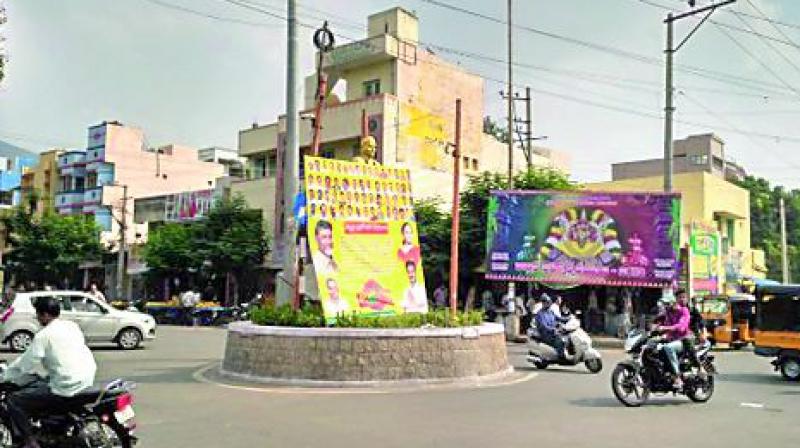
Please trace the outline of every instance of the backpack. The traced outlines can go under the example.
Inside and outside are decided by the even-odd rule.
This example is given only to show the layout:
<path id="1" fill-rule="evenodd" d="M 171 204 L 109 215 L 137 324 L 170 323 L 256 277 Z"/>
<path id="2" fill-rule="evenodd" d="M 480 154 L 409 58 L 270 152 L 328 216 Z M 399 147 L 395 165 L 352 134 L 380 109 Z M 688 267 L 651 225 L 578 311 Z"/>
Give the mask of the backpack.
<path id="1" fill-rule="evenodd" d="M 700 312 L 697 307 L 692 307 L 690 310 L 690 320 L 689 327 L 692 332 L 697 333 L 701 332 L 705 327 L 705 323 L 701 313 Z"/>

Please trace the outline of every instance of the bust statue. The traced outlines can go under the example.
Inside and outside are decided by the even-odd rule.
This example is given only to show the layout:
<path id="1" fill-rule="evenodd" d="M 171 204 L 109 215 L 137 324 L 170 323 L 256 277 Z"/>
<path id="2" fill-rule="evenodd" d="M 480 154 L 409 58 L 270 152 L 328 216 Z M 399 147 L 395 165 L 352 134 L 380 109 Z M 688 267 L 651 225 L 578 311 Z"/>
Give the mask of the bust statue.
<path id="1" fill-rule="evenodd" d="M 360 150 L 361 148 L 360 156 L 353 157 L 353 161 L 360 163 L 375 165 L 379 165 L 379 161 L 375 160 L 377 144 L 375 138 L 372 136 L 366 136 L 361 139 L 360 144 Z"/>

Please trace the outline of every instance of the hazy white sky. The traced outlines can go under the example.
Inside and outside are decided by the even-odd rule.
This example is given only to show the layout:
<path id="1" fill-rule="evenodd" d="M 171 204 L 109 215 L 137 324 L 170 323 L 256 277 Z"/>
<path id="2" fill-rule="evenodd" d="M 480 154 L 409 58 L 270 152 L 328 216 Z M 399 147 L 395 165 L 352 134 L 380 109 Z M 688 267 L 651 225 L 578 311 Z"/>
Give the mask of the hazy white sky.
<path id="1" fill-rule="evenodd" d="M 285 26 L 279 19 L 232 4 L 245 1 L 279 16 L 285 15 L 285 0 L 4 0 L 10 20 L 3 30 L 10 59 L 6 81 L 0 89 L 0 139 L 37 151 L 53 146 L 84 147 L 86 128 L 108 118 L 144 128 L 151 145 L 174 142 L 200 147 L 215 145 L 236 148 L 237 131 L 255 121 L 272 122 L 284 107 Z M 575 179 L 584 181 L 609 179 L 611 162 L 661 156 L 663 145 L 663 58 L 665 10 L 652 4 L 685 10 L 684 0 L 515 0 L 515 22 L 528 29 L 515 29 L 516 83 L 534 87 L 536 134 L 549 136 L 546 145 L 571 152 Z M 796 124 L 800 115 L 800 2 L 792 0 L 743 0 L 712 17 L 676 55 L 677 118 L 675 137 L 714 131 L 726 141 L 728 154 L 753 173 L 787 186 L 800 187 L 800 130 Z M 367 15 L 398 4 L 419 14 L 422 43 L 505 59 L 505 26 L 419 0 L 299 0 L 302 22 L 314 25 L 329 17 L 334 30 L 352 38 L 362 38 Z M 504 65 L 439 50 L 439 54 L 489 78 L 505 80 Z M 440 0 L 493 17 L 505 17 L 505 0 Z M 497 82 L 486 81 L 486 113 L 502 118 L 505 114 Z M 313 64 L 310 30 L 301 30 L 303 70 L 309 72 Z M 677 40 L 684 36 L 697 19 L 685 19 L 676 29 Z M 708 78 L 691 73 L 695 67 L 715 72 Z M 787 26 L 762 21 L 759 11 Z M 191 9 L 212 17 L 176 10 L 168 5 Z"/>

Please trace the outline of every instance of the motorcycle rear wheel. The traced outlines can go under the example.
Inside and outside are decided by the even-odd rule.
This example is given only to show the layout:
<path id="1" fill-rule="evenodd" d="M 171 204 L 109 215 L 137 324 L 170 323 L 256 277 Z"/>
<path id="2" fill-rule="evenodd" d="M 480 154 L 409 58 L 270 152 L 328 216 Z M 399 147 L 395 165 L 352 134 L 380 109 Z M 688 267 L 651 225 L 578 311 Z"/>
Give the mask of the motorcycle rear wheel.
<path id="1" fill-rule="evenodd" d="M 634 367 L 628 365 L 618 364 L 615 368 L 611 376 L 612 390 L 616 398 L 624 405 L 628 407 L 638 407 L 644 404 L 647 400 L 649 392 L 641 376 Z"/>
<path id="2" fill-rule="evenodd" d="M 87 424 L 84 434 L 89 437 L 88 446 L 95 448 L 132 448 L 132 444 L 127 435 L 122 433 L 122 429 L 105 422 L 97 421 Z"/>

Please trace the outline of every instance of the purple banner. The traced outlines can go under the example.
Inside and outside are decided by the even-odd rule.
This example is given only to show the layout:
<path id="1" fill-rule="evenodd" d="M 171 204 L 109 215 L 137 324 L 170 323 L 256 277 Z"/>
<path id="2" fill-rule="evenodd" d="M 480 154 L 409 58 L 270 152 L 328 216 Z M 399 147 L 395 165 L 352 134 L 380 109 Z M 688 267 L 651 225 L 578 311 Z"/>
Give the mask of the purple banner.
<path id="1" fill-rule="evenodd" d="M 674 285 L 679 273 L 680 215 L 680 195 L 659 193 L 606 193 L 579 191 L 498 191 L 492 193 L 488 206 L 487 229 L 487 278 L 497 280 L 534 281 L 546 283 L 657 287 Z"/>

